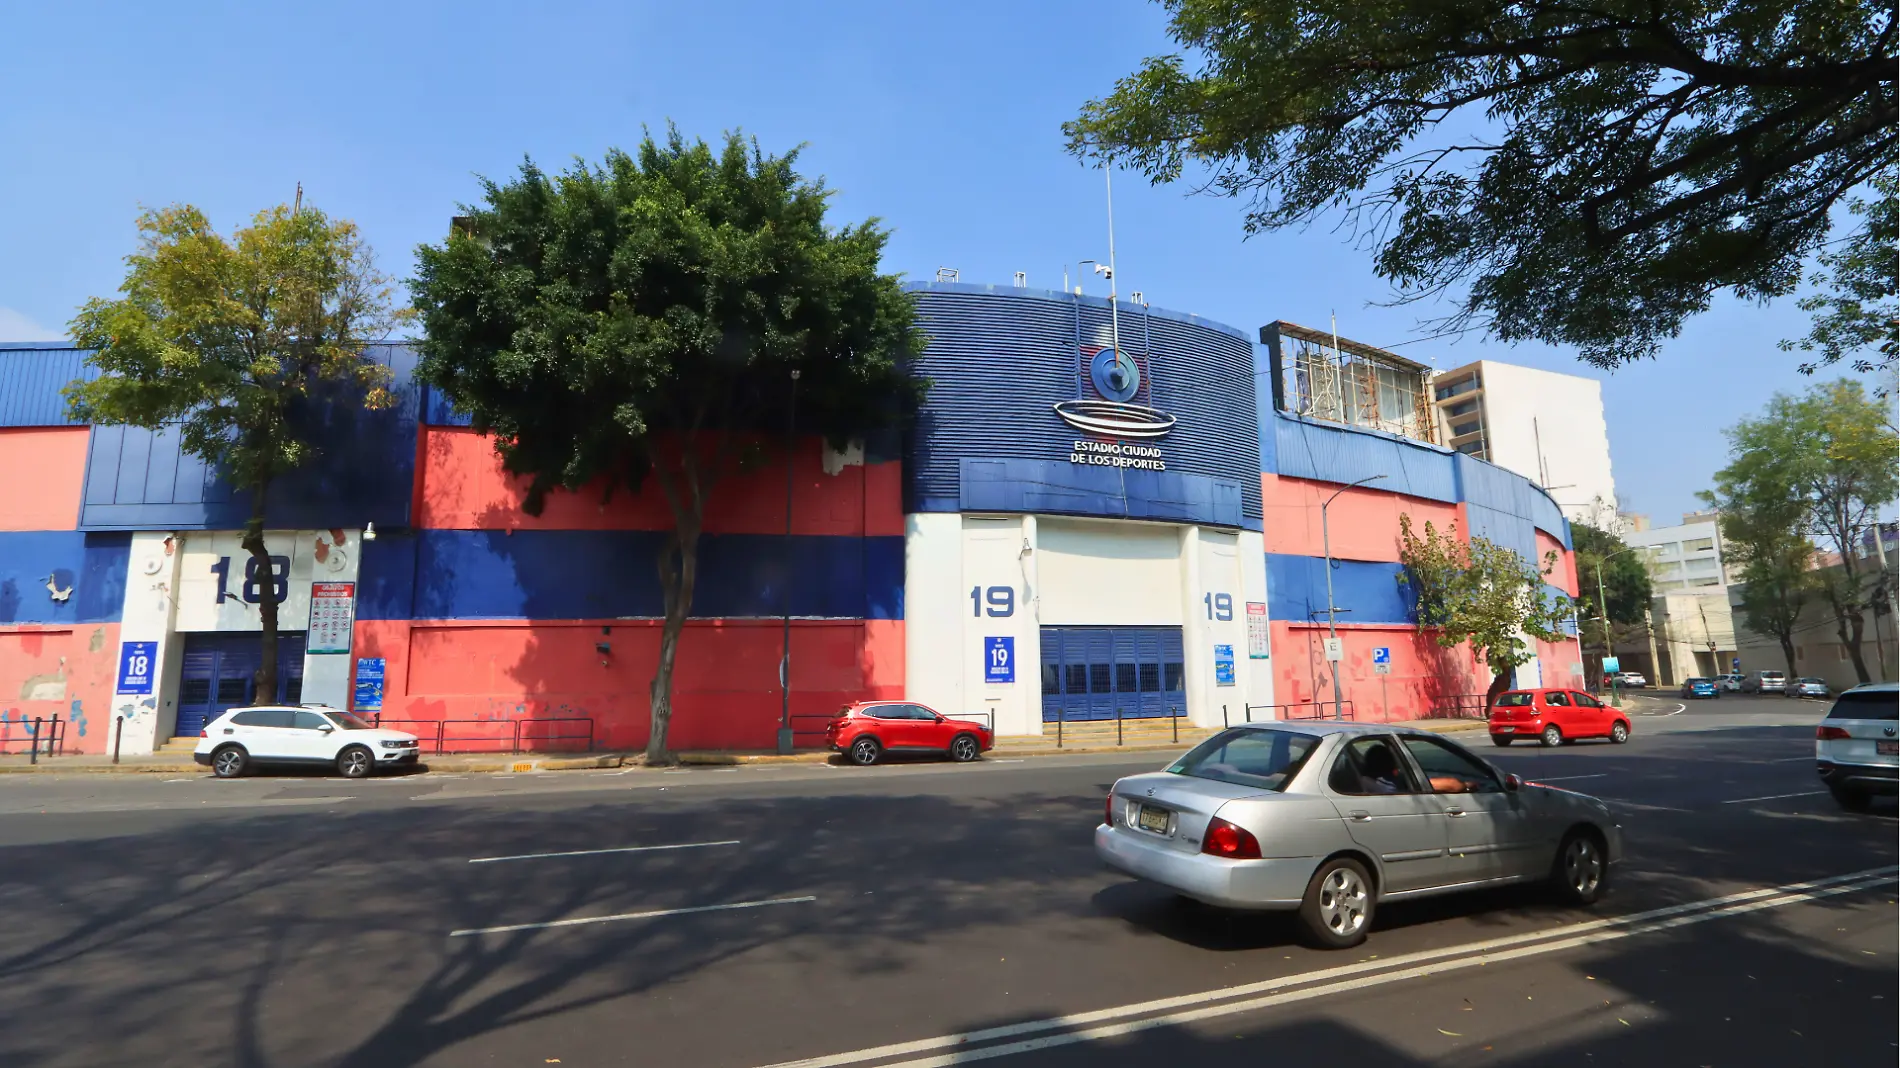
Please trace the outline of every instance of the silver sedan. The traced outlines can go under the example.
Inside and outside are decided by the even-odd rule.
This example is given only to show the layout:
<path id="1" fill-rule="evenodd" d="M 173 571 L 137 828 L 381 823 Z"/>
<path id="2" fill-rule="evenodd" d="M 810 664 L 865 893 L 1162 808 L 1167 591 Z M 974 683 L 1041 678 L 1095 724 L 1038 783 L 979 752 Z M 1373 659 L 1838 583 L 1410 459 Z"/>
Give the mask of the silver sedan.
<path id="1" fill-rule="evenodd" d="M 1303 930 L 1316 945 L 1341 949 L 1364 941 L 1377 903 L 1501 884 L 1548 880 L 1567 901 L 1587 905 L 1597 901 L 1622 850 L 1620 827 L 1602 801 L 1574 792 L 1522 782 L 1446 739 L 1430 732 L 1380 725 L 1286 722 L 1233 728 L 1209 738 L 1161 772 L 1126 777 L 1113 784 L 1095 840 L 1097 854 L 1111 866 L 1208 904 L 1235 909 L 1297 911 Z"/>

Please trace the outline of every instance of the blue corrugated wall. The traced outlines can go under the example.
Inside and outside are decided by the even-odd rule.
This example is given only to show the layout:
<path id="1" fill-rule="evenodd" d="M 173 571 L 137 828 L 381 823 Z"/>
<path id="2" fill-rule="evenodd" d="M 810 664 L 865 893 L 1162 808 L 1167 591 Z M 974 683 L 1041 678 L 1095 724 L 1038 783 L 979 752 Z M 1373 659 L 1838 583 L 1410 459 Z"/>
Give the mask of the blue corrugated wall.
<path id="1" fill-rule="evenodd" d="M 89 352 L 63 343 L 0 343 L 0 427 L 70 426 L 81 425 L 69 417 L 62 389 L 75 380 L 89 380 L 98 374 L 84 363 Z"/>
<path id="2" fill-rule="evenodd" d="M 131 535 L 124 533 L 86 533 L 75 531 L 34 531 L 30 532 L 0 532 L 0 624 L 70 624 L 114 622 L 121 618 L 125 594 Z M 64 602 L 54 598 L 48 584 L 69 593 Z"/>
<path id="3" fill-rule="evenodd" d="M 1332 580 L 1335 604 L 1350 611 L 1341 613 L 1337 622 L 1348 624 L 1406 624 L 1414 621 L 1415 603 L 1397 579 L 1404 569 L 1397 563 L 1334 560 Z M 1266 558 L 1270 618 L 1286 622 L 1310 622 L 1326 620 L 1327 598 L 1326 561 L 1322 558 L 1269 553 Z"/>

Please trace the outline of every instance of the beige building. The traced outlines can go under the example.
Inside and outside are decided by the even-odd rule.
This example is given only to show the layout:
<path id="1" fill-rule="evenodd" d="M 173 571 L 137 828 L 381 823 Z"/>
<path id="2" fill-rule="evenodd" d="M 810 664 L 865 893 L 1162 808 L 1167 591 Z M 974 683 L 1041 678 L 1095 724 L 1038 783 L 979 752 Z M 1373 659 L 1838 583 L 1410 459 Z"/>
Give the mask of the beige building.
<path id="1" fill-rule="evenodd" d="M 1482 360 L 1435 375 L 1431 382 L 1433 403 L 1439 427 L 1439 441 L 1458 451 L 1512 470 L 1536 482 L 1559 502 L 1568 518 L 1602 527 L 1616 514 L 1616 498 L 1600 384 L 1597 380 L 1489 360 Z"/>

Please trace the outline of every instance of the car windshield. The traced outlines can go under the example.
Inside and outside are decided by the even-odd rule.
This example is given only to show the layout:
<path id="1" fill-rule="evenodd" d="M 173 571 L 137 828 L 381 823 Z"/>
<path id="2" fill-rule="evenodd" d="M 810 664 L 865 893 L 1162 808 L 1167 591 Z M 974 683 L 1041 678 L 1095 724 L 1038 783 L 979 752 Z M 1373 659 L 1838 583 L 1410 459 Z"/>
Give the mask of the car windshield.
<path id="1" fill-rule="evenodd" d="M 1778 671 L 1764 671 L 1760 673 L 1763 679 L 1772 680 L 1780 680 L 1784 678 L 1784 674 Z"/>
<path id="2" fill-rule="evenodd" d="M 1207 739 L 1183 756 L 1167 769 L 1171 773 L 1271 791 L 1282 791 L 1321 740 L 1317 737 L 1280 730 L 1230 729 Z"/>
<path id="3" fill-rule="evenodd" d="M 1508 692 L 1499 696 L 1495 703 L 1495 707 L 1519 707 L 1528 706 L 1533 703 L 1533 694 L 1526 692 Z"/>
<path id="4" fill-rule="evenodd" d="M 1808 677 L 1804 677 L 1799 680 L 1800 683 L 1806 685 L 1825 685 L 1825 680 L 1820 678 Z"/>
<path id="5" fill-rule="evenodd" d="M 361 730 L 376 729 L 375 725 L 354 714 L 337 710 L 327 709 L 322 711 L 345 730 Z"/>
<path id="6" fill-rule="evenodd" d="M 1702 677 L 1691 677 L 1686 682 L 1691 685 L 1700 684 L 1710 684 L 1713 680 Z"/>
<path id="7" fill-rule="evenodd" d="M 1900 691 L 1886 690 L 1870 690 L 1866 691 L 1850 691 L 1839 695 L 1828 715 L 1827 719 L 1847 719 L 1895 721 L 1900 710 Z"/>

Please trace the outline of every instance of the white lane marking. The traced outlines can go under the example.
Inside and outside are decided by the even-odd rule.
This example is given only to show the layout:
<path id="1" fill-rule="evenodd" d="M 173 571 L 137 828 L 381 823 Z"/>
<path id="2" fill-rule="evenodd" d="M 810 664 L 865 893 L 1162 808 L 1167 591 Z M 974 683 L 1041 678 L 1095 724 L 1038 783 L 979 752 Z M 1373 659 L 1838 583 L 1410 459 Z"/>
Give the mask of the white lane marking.
<path id="1" fill-rule="evenodd" d="M 1680 714 L 1686 710 L 1686 703 L 1679 703 L 1673 711 L 1665 713 L 1653 712 L 1644 711 L 1641 715 L 1663 718 L 1674 716 Z"/>
<path id="2" fill-rule="evenodd" d="M 452 930 L 448 937 L 454 937 L 567 927 L 592 924 L 658 918 L 690 914 L 814 902 L 815 896 L 796 897 L 742 902 L 580 918 L 473 929 Z"/>
<path id="3" fill-rule="evenodd" d="M 1536 783 L 1541 783 L 1584 780 L 1607 777 L 1609 773 L 1595 773 L 1591 774 L 1554 777 L 1543 777 L 1532 781 Z"/>
<path id="4" fill-rule="evenodd" d="M 1799 797 L 1818 796 L 1827 792 L 1825 791 L 1808 791 L 1802 792 L 1721 801 L 1725 804 L 1737 804 Z"/>
<path id="5" fill-rule="evenodd" d="M 985 763 L 1007 764 L 1024 762 L 1025 758 L 985 758 Z"/>
<path id="6" fill-rule="evenodd" d="M 1301 996 L 1311 996 L 1344 988 L 1346 984 L 1306 987 L 1313 983 L 1466 954 L 1454 960 L 1396 974 L 1397 979 L 1466 967 L 1488 960 L 1510 959 L 1510 955 L 1486 957 L 1488 951 L 1529 943 L 1544 943 L 1512 954 L 1521 955 L 1664 928 L 1647 925 L 1693 922 L 1735 909 L 1770 907 L 1893 881 L 1896 868 L 1891 866 L 1822 879 L 1749 891 L 1628 915 L 1371 961 L 1367 961 L 1204 992 L 968 1032 L 773 1064 L 766 1068 L 830 1068 L 956 1046 L 959 1052 L 946 1057 L 900 1063 L 911 1066 L 948 1065 L 1064 1042 L 1109 1035 L 1092 1032 L 1072 1032 L 1026 1043 L 975 1050 L 961 1048 L 968 1044 L 1051 1031 L 1266 992 L 1278 998 L 1283 987 L 1302 986 Z M 1162 1016 L 1121 1027 L 1139 1029 L 1177 1021 L 1180 1017 Z M 1208 1015 L 1257 1007 L 1254 1002 L 1241 1002 L 1198 1013 Z"/>
<path id="7" fill-rule="evenodd" d="M 468 863 L 474 864 L 507 861 L 624 853 L 631 853 L 728 846 L 736 846 L 742 843 L 738 840 L 722 840 L 705 842 L 610 848 L 474 858 L 469 859 Z"/>
<path id="8" fill-rule="evenodd" d="M 1759 763 L 1777 764 L 1782 763 L 1805 762 L 1815 762 L 1818 758 L 1813 755 L 1805 755 L 1800 757 L 1782 758 L 1760 762 Z"/>
<path id="9" fill-rule="evenodd" d="M 161 780 L 162 783 L 190 782 L 199 781 L 199 779 L 195 777 L 191 778 L 177 778 Z"/>

